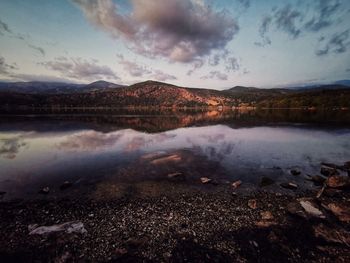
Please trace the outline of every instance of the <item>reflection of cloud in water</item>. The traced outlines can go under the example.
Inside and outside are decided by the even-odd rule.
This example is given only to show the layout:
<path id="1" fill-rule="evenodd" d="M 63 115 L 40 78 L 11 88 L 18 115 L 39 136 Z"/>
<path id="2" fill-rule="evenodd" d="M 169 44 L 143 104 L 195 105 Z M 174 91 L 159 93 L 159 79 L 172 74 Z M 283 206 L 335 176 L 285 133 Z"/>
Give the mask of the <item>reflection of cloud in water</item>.
<path id="1" fill-rule="evenodd" d="M 127 143 L 124 149 L 126 152 L 130 152 L 139 150 L 146 147 L 151 144 L 160 144 L 166 141 L 167 140 L 175 138 L 176 136 L 175 134 L 159 133 L 161 134 L 151 135 L 145 134 L 142 136 L 133 137 L 130 141 L 131 142 Z M 144 138 L 147 137 L 149 138 Z"/>
<path id="2" fill-rule="evenodd" d="M 68 136 L 66 140 L 58 144 L 58 149 L 69 150 L 82 150 L 87 151 L 99 149 L 103 149 L 115 144 L 123 135 L 122 133 L 109 133 L 107 134 L 94 131 L 86 131 Z"/>
<path id="3" fill-rule="evenodd" d="M 20 150 L 22 148 L 27 145 L 27 143 L 23 141 L 23 139 L 19 137 L 14 137 L 12 138 L 4 139 L 0 139 L 0 156 L 9 159 L 14 159 Z"/>

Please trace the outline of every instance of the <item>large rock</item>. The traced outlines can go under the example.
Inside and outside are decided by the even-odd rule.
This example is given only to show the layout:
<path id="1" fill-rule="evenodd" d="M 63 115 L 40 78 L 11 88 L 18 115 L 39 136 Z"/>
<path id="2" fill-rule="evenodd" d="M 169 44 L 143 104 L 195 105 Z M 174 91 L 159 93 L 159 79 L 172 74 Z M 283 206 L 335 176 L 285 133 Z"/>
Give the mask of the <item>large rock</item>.
<path id="1" fill-rule="evenodd" d="M 342 244 L 348 246 L 349 248 L 350 244 L 350 234 L 349 232 L 344 230 L 345 229 L 340 229 L 332 227 L 328 227 L 324 224 L 320 224 L 313 227 L 315 237 L 322 239 L 327 242 L 332 243 Z"/>
<path id="2" fill-rule="evenodd" d="M 280 186 L 284 188 L 292 190 L 296 190 L 298 187 L 298 185 L 294 183 L 288 182 L 290 183 L 281 183 Z"/>
<path id="3" fill-rule="evenodd" d="M 327 166 L 322 166 L 321 169 L 320 173 L 325 176 L 330 176 L 339 175 L 339 173 L 335 168 L 325 167 Z"/>
<path id="4" fill-rule="evenodd" d="M 350 186 L 350 178 L 345 176 L 341 176 L 335 175 L 334 176 L 330 176 L 326 181 L 327 186 L 331 188 L 345 188 Z"/>
<path id="5" fill-rule="evenodd" d="M 326 217 L 318 207 L 311 199 L 302 198 L 297 201 L 292 202 L 287 205 L 287 210 L 290 214 L 298 216 L 306 219 L 311 218 L 316 218 L 323 219 Z"/>
<path id="6" fill-rule="evenodd" d="M 61 224 L 49 226 L 44 226 L 30 225 L 28 226 L 29 234 L 30 235 L 49 235 L 55 233 L 60 233 L 64 232 L 68 234 L 75 233 L 83 234 L 87 232 L 85 228 L 83 223 L 79 221 L 70 221 L 72 222 L 68 222 Z"/>
<path id="7" fill-rule="evenodd" d="M 350 221 L 350 208 L 347 206 L 341 204 L 331 203 L 327 206 L 329 209 L 339 220 L 340 221 L 349 223 Z"/>

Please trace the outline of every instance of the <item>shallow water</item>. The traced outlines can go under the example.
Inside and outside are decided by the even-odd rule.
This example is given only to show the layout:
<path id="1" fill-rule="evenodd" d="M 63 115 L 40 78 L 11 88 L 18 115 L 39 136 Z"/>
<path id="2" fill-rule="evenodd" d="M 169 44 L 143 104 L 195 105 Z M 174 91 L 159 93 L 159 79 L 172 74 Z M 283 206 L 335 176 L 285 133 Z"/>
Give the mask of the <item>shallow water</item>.
<path id="1" fill-rule="evenodd" d="M 67 180 L 78 186 L 86 185 L 95 190 L 103 184 L 123 185 L 127 183 L 131 185 L 144 184 L 151 182 L 162 182 L 162 188 L 166 184 L 175 184 L 181 181 L 181 188 L 185 185 L 200 186 L 200 177 L 204 176 L 214 179 L 218 182 L 227 183 L 241 179 L 245 185 L 258 187 L 262 177 L 268 177 L 277 182 L 292 181 L 300 185 L 301 189 L 307 188 L 310 183 L 304 179 L 307 174 L 319 174 L 321 162 L 343 163 L 350 160 L 350 127 L 346 121 L 328 122 L 326 118 L 317 122 L 312 114 L 308 122 L 304 115 L 302 122 L 281 117 L 273 118 L 269 115 L 257 118 L 253 113 L 227 114 L 218 112 L 186 113 L 153 114 L 73 115 L 2 117 L 0 127 L 0 191 L 6 191 L 6 198 L 28 197 L 35 196 L 41 187 L 48 186 L 56 191 L 63 182 Z M 297 177 L 290 174 L 290 169 L 298 169 L 303 173 Z M 174 179 L 167 175 L 174 173 L 182 174 Z"/>

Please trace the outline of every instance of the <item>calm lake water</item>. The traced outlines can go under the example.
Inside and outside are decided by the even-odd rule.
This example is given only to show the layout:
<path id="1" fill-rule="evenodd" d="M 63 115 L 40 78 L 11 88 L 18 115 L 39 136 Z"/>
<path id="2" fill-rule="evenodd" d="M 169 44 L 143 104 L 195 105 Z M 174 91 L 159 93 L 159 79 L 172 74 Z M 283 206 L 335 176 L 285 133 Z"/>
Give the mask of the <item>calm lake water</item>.
<path id="1" fill-rule="evenodd" d="M 209 177 L 222 185 L 241 179 L 245 187 L 260 188 L 263 176 L 272 179 L 276 183 L 266 188 L 276 189 L 279 182 L 296 182 L 303 190 L 312 184 L 305 179 L 307 174 L 319 174 L 321 162 L 343 163 L 350 160 L 350 124 L 349 113 L 318 113 L 281 111 L 283 112 L 213 112 L 151 112 L 146 114 L 138 112 L 99 114 L 70 114 L 15 116 L 0 116 L 0 191 L 7 192 L 3 197 L 7 199 L 37 197 L 39 188 L 50 186 L 50 194 L 65 195 L 76 194 L 83 188 L 88 194 L 105 195 L 122 191 L 129 191 L 131 186 L 142 192 L 145 188 L 149 192 L 160 190 L 165 191 L 174 186 L 198 188 L 203 187 L 199 177 Z M 66 180 L 73 184 L 69 189 L 62 191 L 58 188 Z M 299 177 L 290 174 L 290 169 L 297 169 L 303 172 Z"/>

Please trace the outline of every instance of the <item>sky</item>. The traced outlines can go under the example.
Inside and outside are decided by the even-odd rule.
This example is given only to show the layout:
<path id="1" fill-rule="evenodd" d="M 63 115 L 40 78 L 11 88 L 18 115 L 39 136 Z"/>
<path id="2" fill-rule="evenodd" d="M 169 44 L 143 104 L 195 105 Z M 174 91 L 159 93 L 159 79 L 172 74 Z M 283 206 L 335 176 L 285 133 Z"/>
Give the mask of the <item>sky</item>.
<path id="1" fill-rule="evenodd" d="M 127 85 L 147 80 L 156 80 L 186 87 L 222 89 L 238 85 L 259 87 L 263 88 L 321 83 L 329 83 L 337 80 L 350 79 L 350 0 L 293 0 L 287 1 L 271 0 L 74 0 L 0 0 L 0 81 L 51 81 L 85 83 L 101 80 Z"/>

